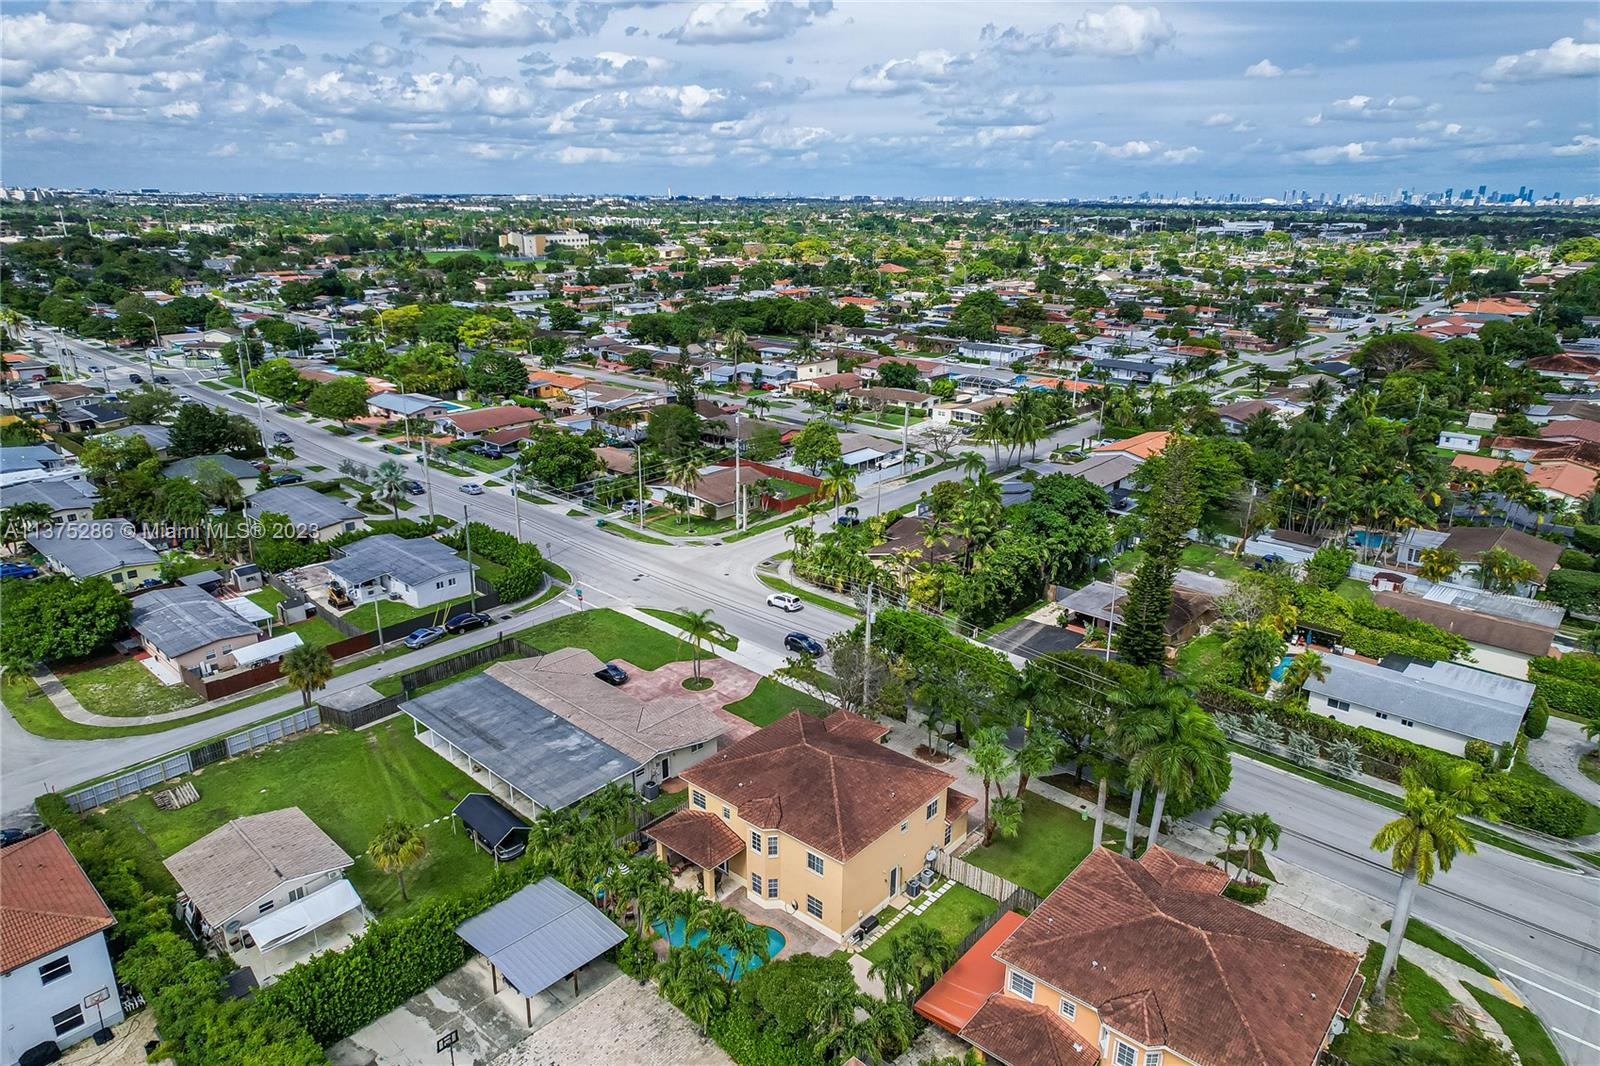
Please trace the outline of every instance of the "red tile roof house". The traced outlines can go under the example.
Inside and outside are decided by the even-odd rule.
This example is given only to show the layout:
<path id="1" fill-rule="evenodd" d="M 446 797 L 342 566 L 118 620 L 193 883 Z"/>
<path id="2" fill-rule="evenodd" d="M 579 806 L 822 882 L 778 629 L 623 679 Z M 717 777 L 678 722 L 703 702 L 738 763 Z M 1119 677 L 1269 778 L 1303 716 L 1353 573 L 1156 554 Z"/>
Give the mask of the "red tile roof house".
<path id="1" fill-rule="evenodd" d="M 3 1062 L 12 1064 L 41 1043 L 64 1049 L 124 1019 L 105 936 L 115 919 L 60 837 L 54 829 L 0 850 L 0 1002 L 4 1003 Z M 84 1004 L 105 989 L 110 997 L 97 1006 Z"/>
<path id="2" fill-rule="evenodd" d="M 458 439 L 471 439 L 480 437 L 486 433 L 518 426 L 525 426 L 541 421 L 545 416 L 535 409 L 514 404 L 492 407 L 451 412 L 434 419 L 437 432 L 454 434 Z"/>
<path id="3" fill-rule="evenodd" d="M 1007 916 L 915 1004 L 918 1013 L 960 1036 L 994 1061 L 1014 1066 L 1145 1066 L 1152 1063 L 1193 1063 L 1208 1066 L 1315 1066 L 1341 1018 L 1352 1011 L 1361 987 L 1358 956 L 1299 932 L 1219 895 L 1227 875 L 1156 846 L 1135 861 L 1105 848 L 1095 850 L 1025 920 Z"/>

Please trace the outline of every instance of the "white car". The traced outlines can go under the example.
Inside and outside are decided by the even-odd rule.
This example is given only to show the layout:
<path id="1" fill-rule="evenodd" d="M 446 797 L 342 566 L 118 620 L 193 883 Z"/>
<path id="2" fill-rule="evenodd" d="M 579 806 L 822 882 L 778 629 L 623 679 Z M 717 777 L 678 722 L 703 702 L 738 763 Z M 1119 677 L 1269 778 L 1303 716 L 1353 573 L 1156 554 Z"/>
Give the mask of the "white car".
<path id="1" fill-rule="evenodd" d="M 803 607 L 803 603 L 798 596 L 787 593 L 774 593 L 767 598 L 766 602 L 768 606 L 779 608 L 787 613 L 799 612 Z"/>

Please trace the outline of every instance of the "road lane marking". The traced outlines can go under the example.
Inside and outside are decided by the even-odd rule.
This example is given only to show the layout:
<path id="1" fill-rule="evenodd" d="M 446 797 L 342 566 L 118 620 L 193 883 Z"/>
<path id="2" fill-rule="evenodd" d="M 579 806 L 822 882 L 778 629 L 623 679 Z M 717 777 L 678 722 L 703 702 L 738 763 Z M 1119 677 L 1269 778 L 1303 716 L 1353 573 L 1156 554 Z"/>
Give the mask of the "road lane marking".
<path id="1" fill-rule="evenodd" d="M 1550 1031 L 1564 1038 L 1587 1047 L 1596 1051 L 1600 1051 L 1600 1045 L 1595 1044 L 1573 1034 L 1567 1032 L 1558 1028 L 1555 1028 Z"/>
<path id="2" fill-rule="evenodd" d="M 1506 971 L 1505 976 L 1555 996 L 1574 1005 L 1600 1016 L 1600 1008 L 1571 997 L 1533 981 L 1520 975 Z"/>
<path id="3" fill-rule="evenodd" d="M 1510 960 L 1515 964 L 1534 971 L 1548 978 L 1560 981 L 1582 991 L 1600 998 L 1600 992 L 1589 988 L 1568 977 L 1511 953 L 1504 949 L 1480 940 L 1443 925 L 1438 925 L 1437 928 L 1448 935 L 1496 954 Z"/>

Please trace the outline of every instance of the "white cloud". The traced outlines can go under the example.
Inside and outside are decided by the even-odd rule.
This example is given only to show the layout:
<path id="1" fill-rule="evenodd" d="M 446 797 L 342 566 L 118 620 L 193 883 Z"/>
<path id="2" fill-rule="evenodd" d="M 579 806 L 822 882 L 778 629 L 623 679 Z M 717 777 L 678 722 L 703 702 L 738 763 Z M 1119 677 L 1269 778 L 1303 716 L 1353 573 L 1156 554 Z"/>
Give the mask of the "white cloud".
<path id="1" fill-rule="evenodd" d="M 163 106 L 159 110 L 162 115 L 168 118 L 184 120 L 198 117 L 200 110 L 199 104 L 193 100 L 184 100 Z"/>
<path id="2" fill-rule="evenodd" d="M 1097 154 L 1108 158 L 1121 159 L 1148 157 L 1155 149 L 1155 145 L 1150 142 L 1142 140 L 1131 140 L 1119 145 L 1112 145 L 1101 142 L 1094 142 L 1094 147 Z"/>
<path id="3" fill-rule="evenodd" d="M 1053 119 L 1051 112 L 1041 106 L 1042 97 L 1012 91 L 989 102 L 951 109 L 941 117 L 939 124 L 946 127 L 1037 127 Z"/>
<path id="4" fill-rule="evenodd" d="M 1352 36 L 1335 42 L 1330 45 L 1330 50 L 1336 53 L 1345 54 L 1353 52 L 1359 49 L 1361 45 L 1361 38 L 1358 36 Z"/>
<path id="5" fill-rule="evenodd" d="M 384 18 L 385 24 L 398 28 L 403 38 L 465 48 L 513 46 L 556 42 L 595 32 L 604 24 L 608 13 L 604 6 L 596 3 L 579 3 L 570 7 L 555 4 L 515 0 L 419 0 Z"/>
<path id="6" fill-rule="evenodd" d="M 212 149 L 207 153 L 209 157 L 218 158 L 230 158 L 235 156 L 239 153 L 239 148 L 237 144 L 232 142 L 227 142 Z"/>
<path id="7" fill-rule="evenodd" d="M 1274 78 L 1283 77 L 1285 70 L 1268 59 L 1263 59 L 1258 62 L 1247 67 L 1244 73 L 1244 77 L 1261 78 Z"/>
<path id="8" fill-rule="evenodd" d="M 310 139 L 315 143 L 326 146 L 334 146 L 346 143 L 348 139 L 348 130 L 341 127 L 328 130 Z"/>
<path id="9" fill-rule="evenodd" d="M 671 67 L 665 59 L 607 51 L 598 53 L 592 57 L 574 57 L 557 66 L 547 57 L 537 54 L 522 57 L 521 63 L 533 73 L 532 80 L 541 87 L 556 89 L 590 90 L 615 86 L 643 84 L 658 81 Z"/>
<path id="10" fill-rule="evenodd" d="M 1217 112 L 1205 119 L 1202 123 L 1203 126 L 1212 128 L 1219 127 L 1231 126 L 1235 124 L 1236 120 L 1232 114 L 1225 112 Z"/>
<path id="11" fill-rule="evenodd" d="M 1353 141 L 1342 144 L 1320 146 L 1289 153 L 1289 159 L 1319 165 L 1343 163 L 1365 164 L 1390 160 L 1409 153 L 1437 147 L 1435 143 L 1424 138 L 1410 137 L 1396 137 L 1381 141 Z"/>
<path id="12" fill-rule="evenodd" d="M 1518 54 L 1502 56 L 1482 72 L 1481 78 L 1487 83 L 1520 82 L 1600 75 L 1600 42 L 1579 42 L 1571 37 L 1563 37 L 1546 48 L 1531 49 Z"/>
<path id="13" fill-rule="evenodd" d="M 1203 150 L 1196 146 L 1184 146 L 1186 147 L 1165 150 L 1162 155 L 1163 162 L 1175 164 L 1185 164 L 1195 162 L 1204 154 Z"/>
<path id="14" fill-rule="evenodd" d="M 1156 7 L 1119 4 L 1102 11 L 1088 11 L 1069 27 L 1064 23 L 1055 24 L 1044 32 L 1041 43 L 1046 50 L 1062 55 L 1083 55 L 1115 58 L 1145 56 L 1172 44 L 1176 37 L 1175 29 Z"/>
<path id="15" fill-rule="evenodd" d="M 854 92 L 888 95 L 920 91 L 938 91 L 955 86 L 974 65 L 974 58 L 970 53 L 956 54 L 941 50 L 924 50 L 907 59 L 893 59 L 875 67 L 866 67 L 848 82 L 847 88 Z"/>
<path id="16" fill-rule="evenodd" d="M 1325 114 L 1331 117 L 1359 120 L 1383 121 L 1412 120 L 1422 114 L 1434 113 L 1439 110 L 1439 105 L 1428 103 L 1415 96 L 1397 96 L 1381 99 L 1357 93 L 1349 97 L 1333 101 L 1326 109 Z"/>
<path id="17" fill-rule="evenodd" d="M 326 62 L 361 67 L 384 69 L 403 67 L 409 65 L 418 58 L 416 53 L 410 50 L 397 49 L 376 40 L 343 56 L 324 54 L 322 58 Z"/>
<path id="18" fill-rule="evenodd" d="M 1551 154 L 1558 156 L 1576 156 L 1600 152 L 1600 137 L 1587 134 L 1577 134 L 1569 144 L 1557 146 L 1551 149 Z"/>
<path id="19" fill-rule="evenodd" d="M 781 39 L 789 36 L 833 10 L 832 0 L 719 0 L 700 4 L 691 11 L 682 25 L 668 34 L 676 37 L 680 44 L 710 44 L 743 43 Z"/>
<path id="20" fill-rule="evenodd" d="M 566 146 L 555 153 L 555 160 L 564 165 L 576 165 L 594 163 L 621 163 L 625 157 L 620 153 L 608 148 L 596 147 Z"/>

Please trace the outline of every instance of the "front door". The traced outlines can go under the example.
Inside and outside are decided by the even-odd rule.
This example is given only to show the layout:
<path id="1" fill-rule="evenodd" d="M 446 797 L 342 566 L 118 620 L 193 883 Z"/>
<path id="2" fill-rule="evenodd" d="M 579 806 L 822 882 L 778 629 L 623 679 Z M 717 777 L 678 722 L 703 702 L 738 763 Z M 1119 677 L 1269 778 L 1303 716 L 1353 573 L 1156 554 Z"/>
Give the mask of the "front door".
<path id="1" fill-rule="evenodd" d="M 660 765 L 660 771 L 661 779 L 664 781 L 669 777 L 669 760 L 666 758 L 662 758 Z"/>
<path id="2" fill-rule="evenodd" d="M 900 868 L 896 867 L 889 870 L 889 895 L 891 898 L 898 894 L 899 890 L 900 872 Z"/>

